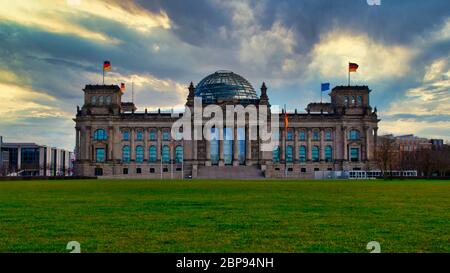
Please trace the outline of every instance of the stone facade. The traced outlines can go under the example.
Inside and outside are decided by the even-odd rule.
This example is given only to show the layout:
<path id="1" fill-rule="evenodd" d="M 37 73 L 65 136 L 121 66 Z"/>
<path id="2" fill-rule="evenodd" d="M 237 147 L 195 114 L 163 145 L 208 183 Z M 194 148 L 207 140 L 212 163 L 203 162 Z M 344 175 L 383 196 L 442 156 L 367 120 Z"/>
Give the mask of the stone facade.
<path id="1" fill-rule="evenodd" d="M 379 118 L 369 103 L 369 88 L 365 86 L 336 86 L 330 93 L 332 103 L 313 103 L 308 105 L 305 112 L 288 112 L 288 127 L 285 131 L 285 112 L 279 113 L 280 145 L 271 152 L 260 151 L 261 140 L 257 140 L 241 142 L 233 141 L 228 145 L 222 140 L 218 141 L 218 161 L 212 161 L 211 142 L 206 140 L 174 140 L 170 133 L 172 125 L 178 118 L 164 112 L 138 112 L 132 103 L 121 102 L 122 94 L 121 89 L 115 85 L 88 85 L 84 88 L 85 98 L 84 105 L 76 111 L 76 174 L 87 176 L 165 178 L 197 177 L 199 168 L 220 168 L 225 165 L 236 166 L 257 166 L 269 178 L 313 178 L 315 171 L 337 171 L 358 169 L 363 170 L 375 168 L 375 151 Z M 261 88 L 261 94 L 256 101 L 245 102 L 254 104 L 259 111 L 261 105 L 270 106 L 265 83 Z M 191 82 L 186 107 L 193 108 L 196 89 Z M 238 100 L 219 100 L 215 103 L 225 109 L 226 105 L 242 103 Z M 249 124 L 245 125 L 245 137 L 249 140 Z M 238 129 L 233 127 L 233 139 L 237 139 Z M 240 158 L 239 150 L 245 150 Z M 203 119 L 203 125 L 209 120 Z M 228 154 L 231 160 L 225 160 Z M 233 152 L 227 154 L 224 150 Z"/>

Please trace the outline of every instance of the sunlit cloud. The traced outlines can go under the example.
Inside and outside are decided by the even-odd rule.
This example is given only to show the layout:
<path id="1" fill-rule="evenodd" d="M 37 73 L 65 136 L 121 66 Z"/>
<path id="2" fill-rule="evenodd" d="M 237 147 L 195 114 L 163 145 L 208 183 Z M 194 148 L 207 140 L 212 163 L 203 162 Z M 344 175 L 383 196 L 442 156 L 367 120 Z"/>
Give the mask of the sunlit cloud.
<path id="1" fill-rule="evenodd" d="M 365 34 L 353 33 L 335 30 L 323 35 L 319 43 L 314 46 L 311 53 L 311 62 L 309 66 L 309 70 L 311 74 L 318 74 L 324 77 L 335 78 L 346 78 L 349 62 L 357 62 L 360 66 L 357 73 L 353 73 L 352 78 L 356 82 L 368 82 L 388 78 L 404 76 L 409 71 L 410 67 L 409 63 L 414 55 L 413 49 L 398 45 L 386 45 L 371 39 Z"/>
<path id="2" fill-rule="evenodd" d="M 159 13 L 153 13 L 147 10 L 140 8 L 133 2 L 128 2 L 124 4 L 119 1 L 102 1 L 98 0 L 80 1 L 49 0 L 33 1 L 20 1 L 0 0 L 0 5 L 4 11 L 0 15 L 0 21 L 8 21 L 32 27 L 35 27 L 50 32 L 74 35 L 87 39 L 111 43 L 119 43 L 118 39 L 109 36 L 99 31 L 89 29 L 80 25 L 78 20 L 86 20 L 97 17 L 117 22 L 137 31 L 147 32 L 156 27 L 161 27 L 166 29 L 170 28 L 170 21 L 167 15 L 162 11 Z"/>

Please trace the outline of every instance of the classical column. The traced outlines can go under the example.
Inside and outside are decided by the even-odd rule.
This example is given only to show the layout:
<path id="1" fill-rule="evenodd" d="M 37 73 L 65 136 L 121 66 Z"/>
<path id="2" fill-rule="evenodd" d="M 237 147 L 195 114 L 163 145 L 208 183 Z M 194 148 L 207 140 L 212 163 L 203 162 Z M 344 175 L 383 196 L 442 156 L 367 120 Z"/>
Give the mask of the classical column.
<path id="1" fill-rule="evenodd" d="M 249 125 L 246 125 L 245 130 L 246 149 L 246 165 L 252 165 L 251 159 L 251 142 L 250 129 Z"/>
<path id="2" fill-rule="evenodd" d="M 299 160 L 299 130 L 298 128 L 294 128 L 294 162 L 298 162 Z"/>
<path id="3" fill-rule="evenodd" d="M 378 139 L 377 135 L 378 127 L 374 127 L 376 128 L 373 128 L 374 132 L 374 158 L 378 157 L 377 156 L 378 145 L 377 142 L 378 144 Z"/>
<path id="4" fill-rule="evenodd" d="M 219 131 L 219 166 L 223 166 L 224 164 L 224 128 L 221 128 Z"/>
<path id="5" fill-rule="evenodd" d="M 312 138 L 311 133 L 312 133 L 311 128 L 307 128 L 307 160 L 310 161 L 312 160 L 312 149 L 311 136 Z"/>
<path id="6" fill-rule="evenodd" d="M 343 152 L 344 156 L 344 161 L 348 161 L 349 159 L 348 160 L 348 155 L 347 138 L 347 127 L 343 126 L 345 127 L 342 127 L 343 140 L 343 148 L 344 154 Z"/>
<path id="7" fill-rule="evenodd" d="M 198 154 L 197 149 L 198 151 L 197 144 L 198 146 L 197 141 L 196 137 L 198 137 L 195 134 L 195 129 L 194 131 L 193 127 L 191 131 L 192 137 L 191 143 L 193 144 L 192 147 L 192 158 L 193 160 L 197 160 L 198 157 L 197 152 Z M 184 141 L 183 139 L 184 143 L 187 143 Z"/>
<path id="8" fill-rule="evenodd" d="M 78 160 L 80 159 L 80 128 L 76 127 L 76 150 L 75 148 L 76 154 L 75 153 L 76 160 Z"/>
<path id="9" fill-rule="evenodd" d="M 369 126 L 365 126 L 363 127 L 365 134 L 365 144 L 364 142 L 365 149 L 365 153 L 363 155 L 363 159 L 364 161 L 369 160 L 369 150 L 370 145 L 369 140 L 370 142 L 369 131 L 370 127 Z"/>
<path id="10" fill-rule="evenodd" d="M 162 135 L 161 128 L 157 128 L 157 161 L 159 162 L 161 159 L 162 140 Z"/>
<path id="11" fill-rule="evenodd" d="M 148 161 L 149 157 L 149 153 L 148 140 L 149 136 L 148 132 L 148 128 L 144 128 L 143 130 L 144 136 L 143 135 L 144 139 L 144 161 Z"/>
<path id="12" fill-rule="evenodd" d="M 110 126 L 108 131 L 108 147 L 107 160 L 113 160 L 113 147 L 114 149 L 113 140 L 114 135 L 113 128 L 114 130 L 113 126 Z"/>
<path id="13" fill-rule="evenodd" d="M 135 161 L 135 128 L 131 128 L 130 133 L 131 146 L 130 149 L 130 157 L 131 161 Z"/>
<path id="14" fill-rule="evenodd" d="M 86 126 L 85 129 L 85 159 L 88 160 L 92 160 L 92 159 L 90 155 L 91 137 L 91 128 L 90 126 Z"/>
<path id="15" fill-rule="evenodd" d="M 325 139 L 324 132 L 325 134 L 324 128 L 320 128 L 320 160 L 325 160 L 325 146 L 324 139 Z"/>
<path id="16" fill-rule="evenodd" d="M 236 125 L 233 128 L 233 164 L 234 166 L 238 166 L 239 164 L 238 151 L 238 142 L 239 144 L 238 137 L 238 129 Z"/>
<path id="17" fill-rule="evenodd" d="M 286 139 L 286 132 L 285 128 L 281 128 L 283 129 L 280 129 L 281 137 L 280 158 L 281 162 L 284 162 L 285 160 L 285 155 Z"/>

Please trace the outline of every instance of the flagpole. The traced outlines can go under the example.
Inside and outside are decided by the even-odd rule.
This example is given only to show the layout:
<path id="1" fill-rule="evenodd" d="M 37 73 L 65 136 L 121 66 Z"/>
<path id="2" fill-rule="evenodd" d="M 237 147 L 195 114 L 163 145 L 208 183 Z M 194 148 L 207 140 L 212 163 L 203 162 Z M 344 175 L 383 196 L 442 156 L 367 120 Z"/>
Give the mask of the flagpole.
<path id="1" fill-rule="evenodd" d="M 103 74 L 103 86 L 104 84 L 104 80 L 105 70 L 103 66 L 102 70 Z"/>
<path id="2" fill-rule="evenodd" d="M 285 156 L 284 154 L 285 166 L 285 180 L 287 177 L 287 155 L 286 144 L 288 129 L 286 123 L 286 118 L 285 119 L 285 125 L 284 142 L 284 150 Z M 287 118 L 287 113 L 286 104 L 284 105 L 285 111 L 285 118 L 286 116 Z"/>

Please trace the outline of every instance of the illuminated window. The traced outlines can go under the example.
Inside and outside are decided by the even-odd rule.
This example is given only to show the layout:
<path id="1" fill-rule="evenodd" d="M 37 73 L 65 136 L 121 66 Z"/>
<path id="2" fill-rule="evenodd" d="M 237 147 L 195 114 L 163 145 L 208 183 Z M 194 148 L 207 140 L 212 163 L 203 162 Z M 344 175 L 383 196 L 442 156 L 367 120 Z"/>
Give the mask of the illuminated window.
<path id="1" fill-rule="evenodd" d="M 105 130 L 103 129 L 99 129 L 94 132 L 94 140 L 107 140 L 107 134 Z"/>
<path id="2" fill-rule="evenodd" d="M 300 162 L 306 162 L 306 147 L 304 146 L 300 146 L 299 149 L 299 156 Z"/>
<path id="3" fill-rule="evenodd" d="M 350 131 L 348 137 L 349 140 L 359 140 L 360 138 L 360 134 L 358 130 L 353 129 L 353 130 Z"/>
<path id="4" fill-rule="evenodd" d="M 317 146 L 313 146 L 312 151 L 312 160 L 316 162 L 319 161 L 319 147 Z"/>
<path id="5" fill-rule="evenodd" d="M 105 160 L 105 149 L 103 148 L 96 148 L 96 161 L 99 162 L 104 162 Z"/>
<path id="6" fill-rule="evenodd" d="M 332 147 L 330 146 L 326 146 L 325 149 L 325 160 L 329 162 L 332 161 L 333 157 L 332 154 Z"/>
<path id="7" fill-rule="evenodd" d="M 136 147 L 136 162 L 140 163 L 143 162 L 144 156 L 144 151 L 143 147 L 139 145 L 139 146 Z"/>
<path id="8" fill-rule="evenodd" d="M 122 149 L 122 161 L 125 162 L 130 162 L 130 147 L 128 146 L 124 146 Z"/>

